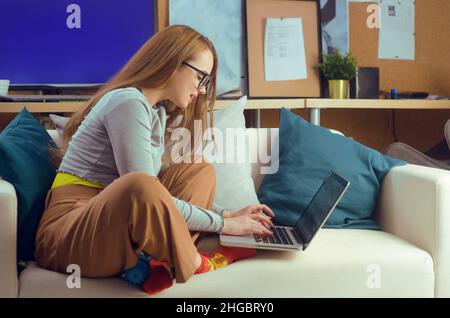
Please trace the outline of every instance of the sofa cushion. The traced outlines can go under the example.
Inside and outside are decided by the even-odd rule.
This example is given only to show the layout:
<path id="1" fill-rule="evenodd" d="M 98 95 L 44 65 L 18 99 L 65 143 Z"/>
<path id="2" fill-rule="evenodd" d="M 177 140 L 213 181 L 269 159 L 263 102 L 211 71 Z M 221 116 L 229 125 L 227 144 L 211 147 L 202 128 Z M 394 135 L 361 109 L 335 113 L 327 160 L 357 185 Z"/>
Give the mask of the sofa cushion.
<path id="1" fill-rule="evenodd" d="M 55 169 L 52 165 L 49 158 L 48 146 L 52 143 L 51 139 L 47 132 L 33 116 L 24 108 L 2 132 L 0 135 L 0 176 L 5 180 L 12 184 L 16 190 L 18 202 L 18 240 L 17 245 L 18 259 L 25 261 L 32 260 L 34 252 L 36 231 L 44 208 L 44 203 L 47 192 L 55 176 Z"/>
<path id="2" fill-rule="evenodd" d="M 385 154 L 391 157 L 403 160 L 411 164 L 419 165 L 424 166 L 441 169 L 450 170 L 450 162 L 447 163 L 445 160 L 439 160 L 432 157 L 416 149 L 411 146 L 401 142 L 396 142 L 389 145 L 384 151 Z"/>
<path id="3" fill-rule="evenodd" d="M 383 178 L 393 166 L 405 164 L 405 162 L 385 156 L 374 149 L 369 148 L 343 136 L 333 133 L 328 129 L 311 124 L 286 109 L 282 109 L 280 119 L 279 144 L 279 168 L 277 174 L 269 174 L 265 176 L 258 193 L 261 202 L 271 207 L 277 217 L 273 220 L 278 224 L 293 226 L 310 201 L 329 172 L 333 170 L 351 182 L 348 190 L 327 221 L 324 227 L 344 228 L 380 229 L 372 218 L 372 214 L 375 209 L 379 191 Z"/>
<path id="4" fill-rule="evenodd" d="M 256 257 L 239 261 L 227 267 L 202 275 L 195 275 L 185 284 L 176 284 L 171 288 L 155 296 L 157 297 L 195 297 L 199 298 L 218 297 L 373 297 L 434 297 L 434 280 L 433 261 L 429 254 L 415 246 L 390 234 L 381 231 L 324 229 L 319 232 L 309 248 L 303 252 L 259 251 Z M 119 278 L 103 279 L 81 278 L 81 288 L 68 289 L 66 283 L 68 276 L 43 269 L 32 263 L 20 276 L 20 297 L 149 297 L 146 293 Z M 218 244 L 217 235 L 208 238 L 209 244 Z"/>

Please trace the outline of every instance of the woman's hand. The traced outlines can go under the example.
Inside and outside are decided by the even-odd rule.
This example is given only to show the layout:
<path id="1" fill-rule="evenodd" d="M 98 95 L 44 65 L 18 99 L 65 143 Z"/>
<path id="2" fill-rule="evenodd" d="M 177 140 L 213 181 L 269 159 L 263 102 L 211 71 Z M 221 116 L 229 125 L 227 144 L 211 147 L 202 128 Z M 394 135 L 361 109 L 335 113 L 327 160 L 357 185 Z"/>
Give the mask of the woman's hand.
<path id="1" fill-rule="evenodd" d="M 221 233 L 232 235 L 244 235 L 256 233 L 259 234 L 272 234 L 270 229 L 273 224 L 271 220 L 275 215 L 270 208 L 263 204 L 254 205 L 248 206 L 237 211 L 226 211 L 223 213 L 224 219 L 224 227 Z"/>

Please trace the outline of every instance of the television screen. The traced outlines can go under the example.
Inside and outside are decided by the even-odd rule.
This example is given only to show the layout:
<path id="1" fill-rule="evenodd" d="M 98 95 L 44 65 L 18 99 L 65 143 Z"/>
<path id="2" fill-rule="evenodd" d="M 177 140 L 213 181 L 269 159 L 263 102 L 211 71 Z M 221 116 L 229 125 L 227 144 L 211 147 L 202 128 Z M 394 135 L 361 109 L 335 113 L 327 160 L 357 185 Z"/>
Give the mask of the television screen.
<path id="1" fill-rule="evenodd" d="M 0 79 L 9 79 L 12 87 L 50 85 L 66 87 L 92 85 L 106 83 L 155 32 L 154 0 L 26 0 L 0 0 Z"/>

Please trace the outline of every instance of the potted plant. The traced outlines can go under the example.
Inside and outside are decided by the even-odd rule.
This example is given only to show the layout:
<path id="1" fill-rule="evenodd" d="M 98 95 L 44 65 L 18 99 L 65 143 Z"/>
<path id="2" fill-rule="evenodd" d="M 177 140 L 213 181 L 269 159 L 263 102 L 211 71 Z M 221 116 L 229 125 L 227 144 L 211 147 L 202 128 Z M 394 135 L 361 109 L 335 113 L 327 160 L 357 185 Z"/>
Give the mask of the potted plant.
<path id="1" fill-rule="evenodd" d="M 319 64 L 319 69 L 328 80 L 329 86 L 330 98 L 344 99 L 348 98 L 349 86 L 349 81 L 357 75 L 357 60 L 352 56 L 350 52 L 345 55 L 341 54 L 337 48 L 330 54 L 323 54 L 323 63 Z"/>

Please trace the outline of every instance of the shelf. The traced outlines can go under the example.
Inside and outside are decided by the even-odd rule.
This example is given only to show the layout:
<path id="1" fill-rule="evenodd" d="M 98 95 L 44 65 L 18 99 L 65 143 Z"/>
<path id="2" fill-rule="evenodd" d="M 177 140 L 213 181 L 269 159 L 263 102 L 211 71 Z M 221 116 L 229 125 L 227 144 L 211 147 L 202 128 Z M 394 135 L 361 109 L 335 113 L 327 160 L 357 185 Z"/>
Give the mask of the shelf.
<path id="1" fill-rule="evenodd" d="M 82 102 L 0 102 L 0 113 L 18 113 L 22 108 L 26 106 L 28 110 L 33 113 L 68 113 L 75 112 L 87 102 L 86 101 Z M 305 108 L 305 99 L 248 99 L 246 109 L 279 109 L 283 107 L 292 109 L 293 108 Z M 216 102 L 215 109 L 222 109 L 227 107 L 237 100 L 217 100 Z"/>
<path id="2" fill-rule="evenodd" d="M 20 112 L 23 107 L 27 108 L 29 112 L 36 113 L 67 113 L 76 112 L 85 102 L 0 102 L 0 113 L 16 113 Z"/>
<path id="3" fill-rule="evenodd" d="M 328 108 L 355 109 L 450 109 L 450 100 L 436 100 L 400 99 L 396 100 L 386 99 L 345 99 L 341 100 L 335 99 L 306 99 L 306 108 L 317 108 L 324 109 Z"/>
<path id="4" fill-rule="evenodd" d="M 283 107 L 290 109 L 303 108 L 309 108 L 324 109 L 328 108 L 353 109 L 450 109 L 450 100 L 399 100 L 369 99 L 365 100 L 347 99 L 343 100 L 331 99 L 248 99 L 246 109 L 279 109 Z M 25 105 L 29 111 L 33 113 L 67 113 L 76 112 L 86 101 L 82 102 L 4 102 L 0 103 L 0 113 L 18 113 Z M 224 109 L 237 100 L 216 100 L 215 109 Z"/>

